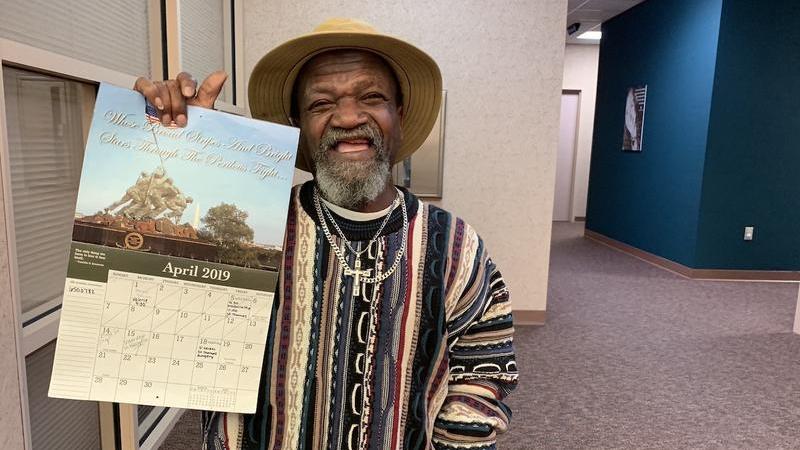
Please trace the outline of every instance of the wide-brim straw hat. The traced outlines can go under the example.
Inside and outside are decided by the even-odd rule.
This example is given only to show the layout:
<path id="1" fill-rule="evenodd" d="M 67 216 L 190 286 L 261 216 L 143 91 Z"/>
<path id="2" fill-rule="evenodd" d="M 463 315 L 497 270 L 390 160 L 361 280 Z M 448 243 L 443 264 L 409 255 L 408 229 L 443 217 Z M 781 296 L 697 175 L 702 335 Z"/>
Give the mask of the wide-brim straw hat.
<path id="1" fill-rule="evenodd" d="M 314 56 L 327 51 L 341 49 L 358 49 L 372 52 L 383 58 L 395 72 L 401 89 L 403 101 L 403 140 L 395 155 L 393 163 L 401 161 L 418 149 L 429 135 L 437 117 L 441 105 L 442 89 L 441 73 L 435 61 L 423 51 L 405 41 L 379 32 L 367 23 L 352 19 L 329 19 L 318 26 L 310 33 L 285 42 L 262 57 L 253 70 L 249 80 L 248 95 L 251 113 L 254 118 L 290 125 L 293 87 L 301 67 Z M 302 170 L 310 171 L 313 164 L 305 146 L 301 141 L 295 166 Z"/>

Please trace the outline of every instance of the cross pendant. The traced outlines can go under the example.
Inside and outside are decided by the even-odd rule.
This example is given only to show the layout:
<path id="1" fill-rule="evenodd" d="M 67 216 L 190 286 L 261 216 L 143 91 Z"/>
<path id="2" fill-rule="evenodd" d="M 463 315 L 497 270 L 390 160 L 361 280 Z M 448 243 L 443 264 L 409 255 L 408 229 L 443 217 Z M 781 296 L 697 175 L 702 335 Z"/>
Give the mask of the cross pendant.
<path id="1" fill-rule="evenodd" d="M 354 277 L 353 284 L 353 296 L 359 296 L 362 282 L 361 281 L 361 277 L 364 276 L 369 277 L 372 269 L 361 269 L 361 262 L 360 257 L 357 257 L 355 263 L 354 269 L 350 269 L 349 267 L 345 266 L 344 274 L 348 276 Z"/>

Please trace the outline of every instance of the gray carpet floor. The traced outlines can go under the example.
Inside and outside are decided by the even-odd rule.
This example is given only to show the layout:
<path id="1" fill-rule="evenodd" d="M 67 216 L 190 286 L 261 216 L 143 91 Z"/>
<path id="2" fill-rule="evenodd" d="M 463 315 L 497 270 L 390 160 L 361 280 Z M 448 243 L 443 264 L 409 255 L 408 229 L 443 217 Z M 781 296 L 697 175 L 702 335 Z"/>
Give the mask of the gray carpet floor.
<path id="1" fill-rule="evenodd" d="M 690 281 L 582 237 L 581 224 L 554 223 L 546 327 L 517 327 L 515 342 L 521 374 L 520 386 L 507 400 L 514 412 L 510 433 L 500 436 L 498 446 L 502 450 L 529 449 L 800 449 L 800 337 L 791 333 L 797 290 L 797 284 Z M 196 412 L 185 415 L 162 448 L 178 450 L 198 448 Z"/>
<path id="2" fill-rule="evenodd" d="M 515 339 L 521 378 L 520 387 L 507 399 L 515 413 L 510 433 L 500 437 L 499 449 L 800 449 L 800 337 L 791 333 L 798 288 L 796 284 L 691 281 L 682 278 L 582 237 L 581 224 L 556 223 L 553 230 L 547 324 L 543 327 L 519 327 Z"/>

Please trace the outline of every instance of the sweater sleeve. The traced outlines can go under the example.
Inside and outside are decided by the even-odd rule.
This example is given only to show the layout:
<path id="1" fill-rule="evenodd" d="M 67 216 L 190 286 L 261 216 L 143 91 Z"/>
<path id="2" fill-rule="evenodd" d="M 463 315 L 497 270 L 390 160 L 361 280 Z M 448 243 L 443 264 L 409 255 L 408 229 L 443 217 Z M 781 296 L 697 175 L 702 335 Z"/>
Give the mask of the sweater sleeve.
<path id="1" fill-rule="evenodd" d="M 452 309 L 447 326 L 450 370 L 447 393 L 434 425 L 433 443 L 436 450 L 467 449 L 496 449 L 496 434 L 506 432 L 512 413 L 502 400 L 516 387 L 518 375 L 513 347 L 513 324 L 508 291 L 501 274 L 487 254 L 479 237 L 474 235 L 474 251 L 460 262 L 458 292 L 451 301 Z"/>
<path id="2" fill-rule="evenodd" d="M 202 450 L 242 450 L 243 424 L 243 418 L 242 414 L 210 411 L 202 411 L 202 420 L 201 424 L 202 440 Z"/>

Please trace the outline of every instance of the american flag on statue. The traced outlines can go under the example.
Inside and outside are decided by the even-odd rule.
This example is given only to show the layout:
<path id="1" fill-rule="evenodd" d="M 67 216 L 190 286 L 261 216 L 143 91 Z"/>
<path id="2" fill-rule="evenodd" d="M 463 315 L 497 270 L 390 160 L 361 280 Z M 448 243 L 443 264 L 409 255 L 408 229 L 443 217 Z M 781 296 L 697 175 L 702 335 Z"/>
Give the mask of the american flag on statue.
<path id="1" fill-rule="evenodd" d="M 145 113 L 145 118 L 148 123 L 155 124 L 161 124 L 157 110 L 150 102 L 146 102 Z M 166 125 L 167 128 L 178 128 L 178 127 L 175 121 L 171 121 L 169 125 Z"/>

